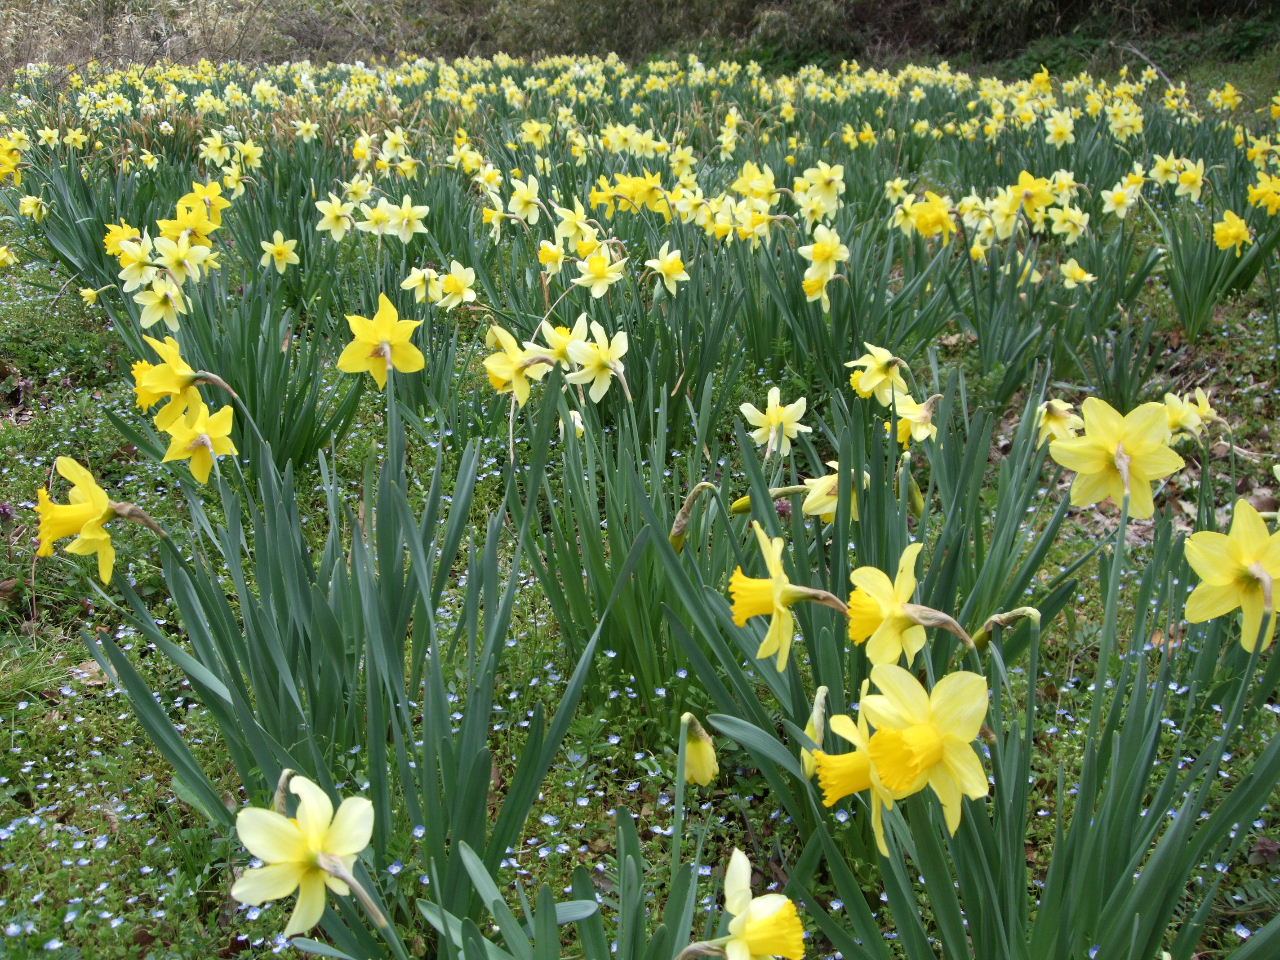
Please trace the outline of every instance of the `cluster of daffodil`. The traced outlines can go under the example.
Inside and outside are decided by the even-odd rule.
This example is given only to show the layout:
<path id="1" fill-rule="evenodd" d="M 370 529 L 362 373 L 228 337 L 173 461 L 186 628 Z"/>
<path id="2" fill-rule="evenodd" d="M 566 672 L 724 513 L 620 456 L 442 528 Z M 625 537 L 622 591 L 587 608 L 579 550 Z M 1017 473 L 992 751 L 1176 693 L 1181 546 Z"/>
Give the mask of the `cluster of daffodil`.
<path id="1" fill-rule="evenodd" d="M 511 333 L 499 326 L 490 326 L 485 345 L 497 351 L 484 359 L 484 365 L 491 385 L 498 393 L 511 393 L 514 403 L 522 407 L 529 400 L 531 385 L 556 366 L 566 371 L 565 383 L 588 387 L 587 394 L 595 404 L 603 399 L 615 377 L 620 381 L 624 391 L 628 391 L 622 359 L 629 347 L 628 334 L 621 330 L 611 336 L 599 322 L 592 321 L 588 327 L 587 314 L 581 314 L 572 328 L 543 322 L 539 330 L 546 344 L 527 342 L 522 346 Z"/>
<path id="2" fill-rule="evenodd" d="M 148 231 L 140 231 L 124 220 L 109 225 L 103 243 L 107 254 L 117 258 L 122 292 L 134 292 L 133 301 L 143 308 L 138 322 L 145 329 L 162 320 L 171 332 L 180 329 L 179 317 L 188 314 L 191 301 L 183 289 L 188 282 L 198 282 L 204 273 L 219 268 L 219 253 L 213 249 L 212 234 L 222 226 L 223 211 L 232 205 L 223 195 L 221 185 L 216 181 L 205 184 L 193 183 L 191 192 L 178 199 L 174 218 L 157 221 L 158 235 L 153 239 Z M 284 272 L 278 255 L 298 261 L 278 235 L 263 258 L 263 266 L 275 259 L 278 270 Z M 94 301 L 101 291 L 88 288 L 81 293 L 87 301 Z"/>
<path id="3" fill-rule="evenodd" d="M 82 223 L 106 223 L 105 261 L 63 263 L 86 275 L 117 277 L 145 328 L 222 308 L 202 278 L 220 268 L 228 289 L 270 287 L 281 328 L 262 337 L 275 355 L 312 336 L 320 367 L 369 376 L 384 390 L 392 375 L 422 372 L 439 330 L 487 350 L 481 361 L 492 390 L 510 396 L 512 419 L 554 370 L 580 405 L 631 391 L 682 406 L 694 379 L 724 371 L 724 342 L 696 357 L 706 313 L 729 301 L 725 336 L 787 345 L 798 379 L 865 348 L 848 366 L 850 388 L 883 422 L 889 449 L 917 444 L 926 459 L 939 454 L 939 395 L 925 397 L 903 358 L 918 356 L 954 316 L 966 334 L 975 309 L 955 282 L 966 274 L 1006 297 L 1015 319 L 1032 320 L 1037 289 L 1073 292 L 1058 299 L 1114 317 L 1132 305 L 1102 302 L 1142 253 L 1111 241 L 1144 242 L 1151 219 L 1228 269 L 1258 261 L 1280 241 L 1280 96 L 1258 111 L 1229 83 L 1201 98 L 1147 70 L 1118 77 L 976 78 L 945 65 L 882 71 L 851 63 L 772 76 L 756 64 L 706 63 L 695 57 L 629 66 L 617 58 L 558 57 L 530 62 L 501 57 L 360 64 L 90 66 L 70 71 L 64 88 L 45 65 L 20 69 L 18 81 L 48 100 L 19 97 L 0 137 L 0 183 L 9 182 L 22 229 L 56 238 L 61 257 Z M 966 670 L 934 674 L 940 629 L 959 637 L 976 664 L 987 625 L 970 635 L 951 614 L 916 601 L 942 553 L 927 532 L 880 565 L 854 565 L 847 585 L 817 590 L 789 565 L 787 540 L 752 524 L 760 559 L 725 563 L 733 623 L 768 620 L 755 654 L 781 675 L 794 665 L 797 603 L 825 605 L 870 665 L 856 705 L 827 710 L 828 688 L 818 685 L 798 766 L 830 807 L 856 794 L 865 798 L 879 851 L 891 855 L 884 814 L 909 797 L 931 790 L 953 835 L 966 799 L 987 796 L 989 780 L 975 745 L 988 711 L 988 678 Z M 1038 442 L 1072 477 L 1069 502 L 1079 509 L 1110 501 L 1133 518 L 1148 518 L 1191 447 L 1220 419 L 1203 388 L 1121 412 L 1095 396 L 1074 407 L 1054 397 L 1039 407 Z M 324 916 L 327 892 L 358 897 L 376 926 L 387 921 L 357 874 L 375 821 L 370 801 L 348 797 L 335 812 L 329 790 L 286 770 L 272 810 L 247 808 L 236 818 L 240 840 L 258 860 L 230 890 L 244 904 L 298 895 L 285 935 L 311 930 Z M 1247 500 L 1237 502 L 1227 532 L 1196 531 L 1184 546 L 1197 583 L 1182 612 L 1194 624 L 1240 611 L 1242 646 L 1260 652 L 1273 642 L 1280 536 Z M 184 360 L 178 339 L 142 337 L 133 373 L 137 403 L 168 438 L 164 461 L 185 460 L 203 485 L 220 457 L 234 453 L 232 407 L 210 408 L 200 386 L 231 387 Z M 83 465 L 62 456 L 55 469 L 72 487 L 65 505 L 38 491 L 39 552 L 96 555 L 100 580 L 110 582 L 116 552 L 106 525 L 118 516 L 156 527 L 136 506 L 114 502 Z M 684 951 L 740 959 L 804 956 L 804 933 L 795 902 L 778 892 L 753 897 L 747 857 L 734 849 L 723 886 L 728 933 Z M 762 461 L 773 467 L 824 434 L 807 398 L 770 386 L 762 406 L 739 404 Z M 832 459 L 829 473 L 768 490 L 830 532 L 846 481 L 849 517 L 863 524 L 872 478 Z M 720 774 L 714 744 L 697 719 L 684 717 L 686 779 L 706 787 Z M 195 160 L 202 177 L 152 229 L 144 190 Z M 921 334 L 903 316 L 927 312 L 918 297 L 946 292 L 955 311 Z M 851 295 L 870 275 L 892 317 L 883 321 Z M 129 184 L 109 201 L 60 188 L 94 181 Z M 1180 279 L 1170 252 L 1152 249 L 1169 287 Z M 691 492 L 670 539 L 680 551 L 690 503 L 709 483 Z M 645 349 L 626 380 L 630 333 Z M 333 337 L 332 320 L 344 315 L 351 340 Z M 913 516 L 924 497 L 906 471 Z M 80 194 L 105 209 L 65 209 Z M 729 513 L 751 513 L 751 497 L 739 498 Z M 81 289 L 91 305 L 110 287 Z M 0 246 L 0 265 L 18 262 L 14 251 Z"/>
<path id="4" fill-rule="evenodd" d="M 165 404 L 152 419 L 156 427 L 171 437 L 163 461 L 189 460 L 192 475 L 202 484 L 207 483 L 217 457 L 238 452 L 230 437 L 233 426 L 233 408 L 227 404 L 212 413 L 197 389 L 198 384 L 211 384 L 231 393 L 231 388 L 218 376 L 206 371 L 195 371 L 182 359 L 178 342 L 172 337 L 166 337 L 164 343 L 145 336 L 145 341 L 162 360 L 159 365 L 140 360 L 132 368 L 138 408 L 147 409 L 164 400 Z"/>

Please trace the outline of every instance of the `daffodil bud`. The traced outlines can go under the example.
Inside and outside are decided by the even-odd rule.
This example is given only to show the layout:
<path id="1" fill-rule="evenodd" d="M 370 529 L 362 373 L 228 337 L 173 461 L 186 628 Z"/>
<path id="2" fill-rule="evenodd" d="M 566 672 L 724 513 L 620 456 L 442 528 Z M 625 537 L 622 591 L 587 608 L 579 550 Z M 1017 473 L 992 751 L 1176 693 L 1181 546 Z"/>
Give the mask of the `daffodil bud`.
<path id="1" fill-rule="evenodd" d="M 825 711 L 826 701 L 829 690 L 828 686 L 820 686 L 816 692 L 811 714 L 804 731 L 806 736 L 821 749 L 825 728 Z M 801 748 L 801 759 L 803 771 L 806 777 L 811 779 L 816 770 L 816 762 L 813 751 L 807 748 Z"/>
<path id="2" fill-rule="evenodd" d="M 708 786 L 718 773 L 718 765 L 713 742 L 710 737 L 692 713 L 686 712 L 681 719 L 684 736 L 685 764 L 685 778 L 687 782 L 696 783 L 701 786 Z"/>
<path id="3" fill-rule="evenodd" d="M 952 633 L 963 641 L 967 646 L 972 647 L 975 643 L 961 625 L 950 616 L 933 608 L 911 603 L 904 603 L 902 607 L 905 614 L 911 621 L 922 626 L 940 628 Z"/>
<path id="4" fill-rule="evenodd" d="M 678 553 L 682 552 L 685 543 L 687 528 L 690 521 L 694 506 L 703 493 L 715 489 L 715 485 L 707 481 L 702 481 L 692 488 L 674 521 L 669 534 L 669 540 L 674 550 Z"/>
<path id="5" fill-rule="evenodd" d="M 1037 608 L 1027 606 L 1000 613 L 994 614 L 987 619 L 977 633 L 973 635 L 972 642 L 974 647 L 978 649 L 984 649 L 990 642 L 992 631 L 997 626 L 1006 629 L 1015 625 L 1022 620 L 1028 619 L 1038 625 L 1041 619 L 1041 614 Z"/>

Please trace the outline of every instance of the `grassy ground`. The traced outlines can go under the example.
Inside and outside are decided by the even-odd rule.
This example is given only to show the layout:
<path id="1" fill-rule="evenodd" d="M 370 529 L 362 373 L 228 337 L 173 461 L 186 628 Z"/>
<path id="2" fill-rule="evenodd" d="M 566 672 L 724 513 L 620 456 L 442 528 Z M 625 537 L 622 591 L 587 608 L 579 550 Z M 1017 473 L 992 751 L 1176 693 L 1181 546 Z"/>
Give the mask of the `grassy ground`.
<path id="1" fill-rule="evenodd" d="M 101 312 L 83 306 L 64 278 L 20 267 L 0 277 L 0 707 L 0 733 L 6 741 L 0 769 L 0 957 L 166 958 L 271 956 L 287 905 L 247 910 L 228 899 L 235 840 L 210 830 L 177 794 L 165 764 L 148 745 L 122 693 L 112 689 L 85 651 L 80 631 L 101 628 L 130 639 L 90 586 L 87 565 L 64 554 L 33 564 L 34 496 L 60 453 L 93 462 L 99 478 L 164 521 L 180 511 L 160 471 L 121 442 L 105 413 L 132 405 L 125 357 Z M 546 785 L 543 803 L 506 868 L 509 879 L 545 878 L 562 887 L 576 862 L 602 862 L 613 845 L 612 815 L 621 805 L 639 814 L 641 835 L 659 852 L 671 821 L 672 797 L 661 788 L 674 764 L 673 743 L 658 736 L 635 704 L 661 692 L 637 689 L 621 675 L 611 677 L 617 707 L 577 716 L 566 752 Z M 1234 462 L 1241 495 L 1273 498 L 1280 483 L 1273 476 L 1278 365 L 1275 322 L 1248 297 L 1223 309 L 1219 325 L 1204 343 L 1189 346 L 1163 339 L 1171 354 L 1159 373 L 1168 390 L 1215 383 L 1231 417 L 1233 434 L 1206 455 Z M 1054 736 L 1044 741 L 1046 771 L 1079 751 L 1074 718 L 1088 710 L 1090 692 L 1076 680 L 1091 655 L 1100 617 L 1096 584 L 1086 577 L 1071 616 L 1048 630 L 1041 694 L 1063 718 Z M 522 743 L 521 723 L 536 704 L 553 704 L 568 668 L 545 611 L 531 589 L 522 607 L 501 711 L 494 716 L 495 755 L 511 755 Z M 1225 956 L 1280 905 L 1271 824 L 1259 820 L 1241 863 L 1222 865 L 1232 873 L 1216 909 L 1204 956 Z M 700 796 L 700 813 L 714 848 L 738 843 L 759 863 L 772 843 L 770 811 L 760 807 L 748 757 L 723 748 L 720 781 Z M 173 667 L 138 643 L 136 661 L 209 770 L 227 769 L 208 720 Z M 159 619 L 166 616 L 163 588 L 147 539 L 120 525 L 118 551 Z M 1280 68 L 1280 51 L 1246 65 L 1200 65 L 1190 77 L 1197 84 L 1216 85 L 1225 75 L 1264 94 Z M 1072 521 L 1058 551 L 1062 564 L 1101 535 L 1093 513 Z M 1028 857 L 1047 864 L 1054 811 L 1047 800 L 1034 819 L 1045 826 L 1028 841 Z M 239 804 L 239 785 L 224 775 L 228 803 Z"/>

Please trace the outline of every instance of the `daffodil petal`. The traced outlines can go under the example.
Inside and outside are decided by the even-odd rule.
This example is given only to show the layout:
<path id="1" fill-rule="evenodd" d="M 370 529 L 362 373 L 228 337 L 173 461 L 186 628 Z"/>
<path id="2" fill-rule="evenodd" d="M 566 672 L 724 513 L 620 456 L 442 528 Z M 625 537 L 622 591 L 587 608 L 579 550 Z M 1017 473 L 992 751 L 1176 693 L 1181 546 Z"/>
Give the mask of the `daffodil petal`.
<path id="1" fill-rule="evenodd" d="M 268 863 L 276 863 L 290 861 L 305 861 L 309 854 L 302 832 L 296 824 L 288 818 L 272 810 L 251 807 L 240 810 L 236 819 L 236 830 L 241 841 L 251 854 Z"/>
<path id="2" fill-rule="evenodd" d="M 233 898 L 242 903 L 255 906 L 273 900 L 277 900 L 289 895 L 297 888 L 305 871 L 305 867 L 299 862 L 290 861 L 272 864 L 259 868 L 246 870 L 232 886 L 230 893 Z"/>

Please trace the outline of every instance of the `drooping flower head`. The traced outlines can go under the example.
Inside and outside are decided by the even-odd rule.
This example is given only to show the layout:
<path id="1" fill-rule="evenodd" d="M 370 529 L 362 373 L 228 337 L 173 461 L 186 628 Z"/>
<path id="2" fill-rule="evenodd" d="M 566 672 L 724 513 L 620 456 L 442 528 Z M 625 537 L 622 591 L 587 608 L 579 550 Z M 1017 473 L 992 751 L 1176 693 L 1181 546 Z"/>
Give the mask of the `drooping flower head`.
<path id="1" fill-rule="evenodd" d="M 116 552 L 103 525 L 116 515 L 111 501 L 86 468 L 70 457 L 61 456 L 54 462 L 57 473 L 73 484 L 66 505 L 53 503 L 45 487 L 39 489 L 36 510 L 39 516 L 39 545 L 37 556 L 52 557 L 54 541 L 74 535 L 74 540 L 64 548 L 69 553 L 79 555 L 97 555 L 99 579 L 106 585 L 110 582 Z"/>
<path id="2" fill-rule="evenodd" d="M 874 396 L 886 408 L 892 404 L 895 393 L 909 394 L 909 388 L 902 374 L 907 364 L 887 350 L 864 342 L 867 354 L 845 364 L 846 367 L 858 368 L 851 375 L 850 382 L 858 394 L 864 398 Z"/>
<path id="3" fill-rule="evenodd" d="M 744 626 L 747 620 L 755 616 L 770 615 L 770 624 L 756 655 L 761 658 L 777 655 L 777 671 L 785 671 L 795 631 L 794 617 L 789 607 L 798 602 L 808 600 L 828 605 L 843 612 L 844 604 L 828 592 L 791 584 L 783 565 L 784 540 L 780 537 L 770 539 L 758 522 L 753 522 L 753 529 L 769 575 L 764 578 L 748 578 L 740 567 L 735 568 L 729 587 L 732 600 L 733 620 L 739 626 Z"/>
<path id="4" fill-rule="evenodd" d="M 522 348 L 514 336 L 503 328 L 493 324 L 486 336 L 487 345 L 497 350 L 483 361 L 491 386 L 499 393 L 512 393 L 518 405 L 523 407 L 529 398 L 533 381 L 540 380 L 551 368 L 550 360 L 542 352 Z"/>

